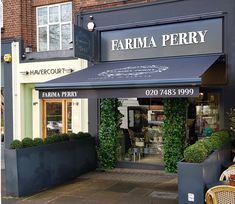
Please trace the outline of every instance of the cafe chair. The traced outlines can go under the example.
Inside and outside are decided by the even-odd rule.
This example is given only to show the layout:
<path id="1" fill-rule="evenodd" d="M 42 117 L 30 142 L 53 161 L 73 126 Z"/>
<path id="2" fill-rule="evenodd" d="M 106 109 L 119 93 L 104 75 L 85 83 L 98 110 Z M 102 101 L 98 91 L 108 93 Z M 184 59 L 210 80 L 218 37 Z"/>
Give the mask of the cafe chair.
<path id="1" fill-rule="evenodd" d="M 235 174 L 235 166 L 232 166 L 230 167 L 222 172 L 222 173 L 219 179 L 220 181 L 229 180 L 229 176 L 232 174 Z"/>
<path id="2" fill-rule="evenodd" d="M 235 202 L 235 188 L 234 186 L 224 185 L 221 185 L 210 188 L 206 193 L 205 196 L 205 200 L 206 204 L 234 204 Z"/>
<path id="3" fill-rule="evenodd" d="M 235 164 L 233 164 L 228 167 L 229 168 L 235 168 Z"/>

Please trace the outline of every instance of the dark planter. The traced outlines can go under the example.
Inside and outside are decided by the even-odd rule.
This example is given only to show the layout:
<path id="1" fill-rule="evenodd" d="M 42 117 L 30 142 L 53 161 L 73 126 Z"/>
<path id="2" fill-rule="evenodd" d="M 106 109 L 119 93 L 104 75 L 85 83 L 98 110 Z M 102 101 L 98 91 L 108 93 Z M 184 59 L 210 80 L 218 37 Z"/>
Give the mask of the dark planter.
<path id="1" fill-rule="evenodd" d="M 95 147 L 93 139 L 89 138 L 84 138 L 78 141 L 69 141 L 45 145 L 14 150 L 8 149 L 5 150 L 6 185 L 7 194 L 18 196 L 24 196 L 38 192 L 48 188 L 71 180 L 86 172 L 96 169 L 97 163 Z"/>
<path id="2" fill-rule="evenodd" d="M 190 203 L 199 204 L 203 204 L 204 202 L 204 197 L 207 187 L 207 185 L 215 182 L 218 181 L 221 171 L 221 166 L 219 162 L 218 161 L 218 151 L 216 151 L 211 154 L 204 162 L 200 163 L 198 163 L 178 162 L 178 188 L 179 204 L 192 204 Z"/>
<path id="3" fill-rule="evenodd" d="M 218 160 L 222 167 L 222 170 L 226 169 L 231 163 L 232 159 L 232 153 L 231 148 L 232 150 L 231 143 L 227 143 L 221 148 L 222 149 L 218 151 Z"/>

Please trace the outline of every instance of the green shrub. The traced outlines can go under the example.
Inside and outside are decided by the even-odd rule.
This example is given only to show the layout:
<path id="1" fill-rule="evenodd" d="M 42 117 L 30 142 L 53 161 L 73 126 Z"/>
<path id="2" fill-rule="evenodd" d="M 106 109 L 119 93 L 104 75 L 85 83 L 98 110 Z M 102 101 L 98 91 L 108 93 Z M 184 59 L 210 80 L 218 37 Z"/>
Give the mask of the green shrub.
<path id="1" fill-rule="evenodd" d="M 22 142 L 21 141 L 16 139 L 15 141 L 14 139 L 10 145 L 10 149 L 17 149 L 22 148 Z"/>
<path id="2" fill-rule="evenodd" d="M 79 140 L 83 138 L 91 137 L 92 136 L 88 133 L 87 133 L 80 132 L 76 134 L 74 133 L 70 133 L 69 136 L 70 140 Z"/>
<path id="3" fill-rule="evenodd" d="M 34 146 L 38 146 L 43 144 L 43 140 L 40 138 L 34 138 L 33 143 Z"/>
<path id="4" fill-rule="evenodd" d="M 68 141 L 69 139 L 69 135 L 65 133 L 61 134 L 60 135 L 61 139 L 60 137 L 61 140 L 59 141 Z"/>
<path id="5" fill-rule="evenodd" d="M 204 161 L 205 158 L 208 157 L 211 152 L 215 150 L 220 149 L 223 145 L 231 140 L 230 137 L 229 133 L 226 131 L 219 131 L 214 133 L 208 138 L 206 138 L 198 141 L 193 145 L 190 146 L 185 149 L 184 153 L 184 157 L 187 162 L 194 162 L 196 163 Z"/>
<path id="6" fill-rule="evenodd" d="M 49 136 L 46 138 L 44 142 L 46 143 L 44 144 L 49 144 L 56 143 L 61 141 L 61 136 L 59 135 L 52 135 L 50 136 Z"/>
<path id="7" fill-rule="evenodd" d="M 213 150 L 216 150 L 221 148 L 224 143 L 219 136 L 215 135 L 210 137 L 210 141 L 212 145 Z"/>
<path id="8" fill-rule="evenodd" d="M 82 137 L 91 137 L 90 133 L 86 132 L 84 133 L 83 133 Z"/>
<path id="9" fill-rule="evenodd" d="M 233 139 L 235 135 L 235 108 L 233 108 L 235 107 L 231 108 L 229 113 L 227 113 L 229 121 L 230 129 L 232 136 L 233 134 Z"/>
<path id="10" fill-rule="evenodd" d="M 79 138 L 78 134 L 72 133 L 70 133 L 69 136 L 70 140 L 79 140 Z"/>
<path id="11" fill-rule="evenodd" d="M 205 146 L 201 143 L 196 143 L 186 148 L 184 152 L 184 157 L 186 162 L 199 163 L 204 161 L 208 155 L 207 153 L 208 151 Z"/>
<path id="12" fill-rule="evenodd" d="M 34 146 L 34 143 L 32 139 L 33 138 L 29 138 L 27 137 L 23 139 L 22 142 L 22 147 L 25 148 Z"/>
<path id="13" fill-rule="evenodd" d="M 84 137 L 84 134 L 86 133 L 80 132 L 77 133 L 78 137 Z"/>
<path id="14" fill-rule="evenodd" d="M 213 146 L 209 138 L 206 138 L 202 139 L 196 142 L 196 144 L 198 144 L 202 145 L 206 148 L 207 152 L 207 156 L 208 155 L 214 150 L 213 147 Z"/>
<path id="15" fill-rule="evenodd" d="M 219 131 L 214 133 L 213 132 L 212 136 L 216 136 L 220 138 L 223 143 L 230 142 L 231 140 L 231 139 L 230 135 L 228 131 Z"/>

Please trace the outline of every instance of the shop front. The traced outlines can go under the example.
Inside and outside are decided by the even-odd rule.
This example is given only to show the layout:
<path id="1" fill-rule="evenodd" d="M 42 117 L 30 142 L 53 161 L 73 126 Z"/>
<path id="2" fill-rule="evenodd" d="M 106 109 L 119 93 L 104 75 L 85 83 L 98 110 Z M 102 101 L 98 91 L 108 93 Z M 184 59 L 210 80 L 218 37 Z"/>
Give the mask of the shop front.
<path id="1" fill-rule="evenodd" d="M 38 91 L 35 90 L 35 84 L 65 76 L 74 71 L 78 71 L 87 66 L 85 60 L 77 59 L 72 59 L 48 61 L 28 61 L 24 62 L 20 61 L 20 44 L 17 42 L 12 42 L 12 66 L 14 70 L 12 74 L 13 112 L 13 139 L 19 139 L 21 140 L 26 137 L 34 138 L 38 137 L 46 139 L 45 138 L 51 135 L 61 133 L 70 133 L 72 132 L 77 133 L 80 131 L 87 131 L 87 100 L 74 98 L 75 99 L 50 99 L 40 100 L 38 96 Z"/>
<path id="2" fill-rule="evenodd" d="M 211 12 L 213 6 L 206 8 L 200 2 L 192 7 L 193 1 L 182 2 L 174 1 L 167 3 L 156 3 L 133 7 L 129 7 L 84 14 L 78 14 L 78 25 L 84 28 L 91 20 L 90 16 L 93 16 L 92 21 L 96 25 L 97 47 L 98 52 L 92 53 L 98 61 L 88 68 L 48 82 L 36 85 L 36 88 L 39 92 L 39 98 L 43 100 L 51 100 L 65 98 L 88 98 L 90 106 L 88 108 L 93 114 L 89 115 L 90 130 L 97 130 L 99 122 L 99 99 L 106 98 L 118 98 L 121 103 L 119 110 L 123 115 L 121 127 L 124 136 L 120 141 L 121 147 L 121 160 L 128 160 L 136 163 L 155 164 L 164 164 L 162 159 L 164 152 L 164 137 L 162 129 L 164 122 L 164 98 L 186 98 L 188 102 L 186 121 L 187 131 L 187 143 L 191 144 L 201 137 L 208 136 L 214 131 L 227 127 L 225 113 L 234 103 L 234 99 L 230 97 L 228 102 L 229 93 L 234 87 L 234 78 L 227 73 L 234 73 L 231 64 L 235 64 L 231 59 L 232 53 L 228 51 L 229 30 L 228 26 L 231 22 L 229 5 L 220 6 L 230 14 L 226 15 L 222 12 Z M 166 10 L 172 10 L 176 5 L 183 9 L 183 14 L 176 10 L 170 15 Z M 201 13 L 201 8 L 205 9 L 205 13 Z M 216 2 L 216 6 L 221 3 Z M 139 13 L 147 15 L 137 15 Z"/>

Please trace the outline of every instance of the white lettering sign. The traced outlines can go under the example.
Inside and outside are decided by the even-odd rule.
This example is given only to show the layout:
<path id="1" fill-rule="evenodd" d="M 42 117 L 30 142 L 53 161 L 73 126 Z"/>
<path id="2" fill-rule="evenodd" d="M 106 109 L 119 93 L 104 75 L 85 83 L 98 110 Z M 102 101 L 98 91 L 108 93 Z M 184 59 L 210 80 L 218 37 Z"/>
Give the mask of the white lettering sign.
<path id="1" fill-rule="evenodd" d="M 111 41 L 112 51 L 121 50 L 130 50 L 135 49 L 146 48 L 157 47 L 157 45 L 153 36 L 149 37 L 137 38 L 127 38 L 123 40 L 113 40 Z"/>
<path id="2" fill-rule="evenodd" d="M 198 31 L 194 31 L 178 33 L 165 34 L 161 35 L 161 39 L 163 41 L 158 43 L 163 47 L 170 46 L 183 45 L 194 44 L 205 43 L 206 41 L 206 35 L 208 31 L 209 30 L 202 30 Z M 111 40 L 111 50 L 114 51 L 128 50 L 139 49 L 151 48 L 155 48 L 157 47 L 157 43 L 154 37 L 155 36 L 148 37 L 147 36 L 143 37 L 129 38 Z"/>
<path id="3" fill-rule="evenodd" d="M 47 69 L 33 69 L 28 71 L 28 74 L 31 75 L 57 75 L 61 74 L 70 73 L 74 70 L 70 68 L 49 68 Z"/>
<path id="4" fill-rule="evenodd" d="M 180 33 L 166 34 L 162 35 L 162 45 L 163 47 L 167 46 L 182 45 L 192 44 L 205 43 L 205 38 L 208 31 L 209 30 L 205 30 L 203 31 L 196 31 L 184 33 Z"/>
<path id="5" fill-rule="evenodd" d="M 77 98 L 78 96 L 78 91 L 44 91 L 40 92 L 40 98 Z"/>

